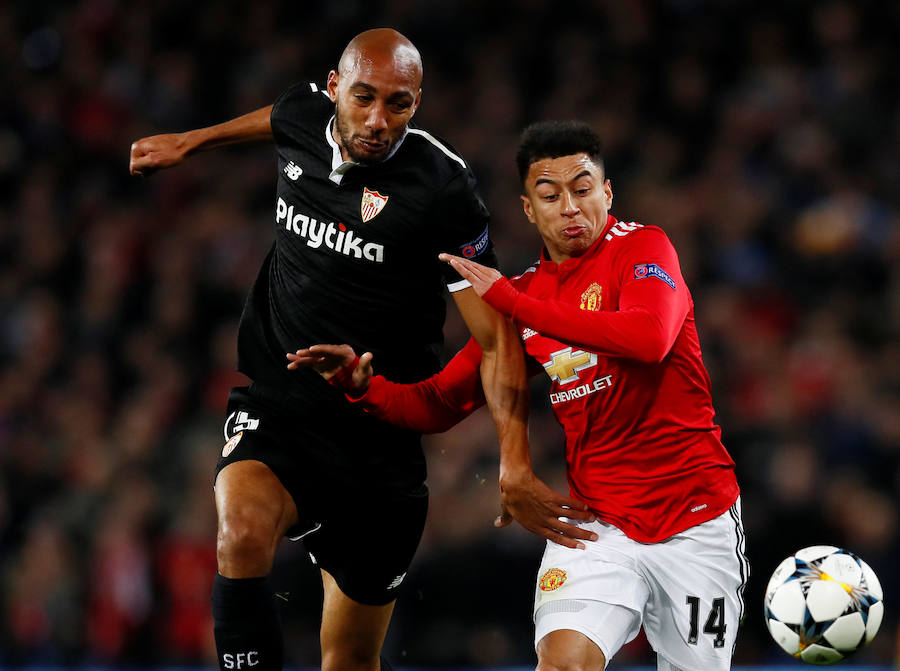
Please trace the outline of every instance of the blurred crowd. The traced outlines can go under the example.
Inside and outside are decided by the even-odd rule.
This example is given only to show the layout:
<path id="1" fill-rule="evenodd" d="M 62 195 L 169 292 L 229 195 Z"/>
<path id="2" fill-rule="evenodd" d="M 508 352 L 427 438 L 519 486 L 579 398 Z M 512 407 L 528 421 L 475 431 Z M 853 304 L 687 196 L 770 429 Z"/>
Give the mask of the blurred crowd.
<path id="1" fill-rule="evenodd" d="M 859 660 L 886 663 L 896 658 L 900 465 L 900 4 L 878 0 L 754 3 L 744 0 L 651 0 L 546 2 L 542 0 L 344 0 L 293 2 L 71 0 L 67 1 L 0 2 L 0 440 L 0 664 L 214 665 L 208 598 L 215 569 L 215 516 L 211 490 L 227 389 L 243 381 L 235 369 L 235 331 L 243 300 L 272 238 L 275 161 L 269 146 L 231 148 L 197 156 L 178 168 L 141 179 L 127 175 L 128 148 L 137 137 L 216 123 L 269 104 L 295 80 L 323 82 L 349 38 L 367 27 L 395 26 L 418 44 L 425 62 L 424 99 L 415 122 L 451 142 L 473 166 L 493 216 L 493 235 L 503 271 L 514 275 L 538 257 L 540 238 L 521 213 L 513 155 L 518 134 L 528 122 L 550 118 L 582 118 L 604 136 L 617 217 L 663 227 L 675 243 L 696 304 L 697 322 L 724 440 L 737 464 L 752 573 L 735 661 L 748 664 L 783 660 L 762 623 L 762 597 L 769 574 L 783 557 L 806 545 L 829 543 L 855 551 L 877 570 L 888 597 L 883 630 Z M 542 542 L 518 528 L 497 529 L 497 444 L 489 414 L 483 410 L 446 434 L 426 439 L 432 500 L 426 533 L 397 607 L 385 650 L 395 665 L 532 665 L 530 606 Z M 317 665 L 320 581 L 301 544 L 284 541 L 272 579 L 282 605 L 289 665 Z M 547 406 L 545 383 L 535 381 L 531 422 L 534 460 L 543 477 L 564 492 L 562 436 Z M 616 658 L 619 666 L 653 660 L 645 640 L 637 639 Z M 446 326 L 448 358 L 467 336 L 454 313 Z"/>

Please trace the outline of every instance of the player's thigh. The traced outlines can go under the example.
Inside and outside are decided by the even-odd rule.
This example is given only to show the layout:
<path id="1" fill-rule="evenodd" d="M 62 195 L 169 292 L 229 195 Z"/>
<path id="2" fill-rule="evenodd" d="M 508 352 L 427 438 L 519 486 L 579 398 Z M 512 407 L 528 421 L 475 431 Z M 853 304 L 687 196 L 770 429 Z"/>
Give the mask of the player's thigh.
<path id="1" fill-rule="evenodd" d="M 611 660 L 618 650 L 637 635 L 641 625 L 641 614 L 649 594 L 649 586 L 636 569 L 631 550 L 632 541 L 616 528 L 602 522 L 579 525 L 586 527 L 598 534 L 598 540 L 585 542 L 585 550 L 571 549 L 551 542 L 547 543 L 537 579 L 535 591 L 535 645 L 538 650 L 544 640 L 560 630 L 578 632 L 593 643 L 607 661 Z"/>
<path id="2" fill-rule="evenodd" d="M 576 670 L 581 669 L 588 670 L 603 669 L 606 665 L 606 657 L 596 642 L 578 631 L 567 629 L 557 629 L 549 633 L 538 642 L 536 651 L 538 659 L 537 671 Z"/>
<path id="3" fill-rule="evenodd" d="M 556 669 L 581 669 L 590 670 L 603 669 L 622 646 L 636 635 L 640 628 L 641 615 L 626 607 L 599 601 L 581 600 L 558 600 L 546 604 L 539 609 L 535 617 L 536 629 L 536 650 L 539 662 L 538 671 L 550 671 Z"/>
<path id="4" fill-rule="evenodd" d="M 305 492 L 312 489 L 308 483 L 321 480 L 321 463 L 308 452 L 316 443 L 319 437 L 305 430 L 304 418 L 292 416 L 285 408 L 275 404 L 269 395 L 263 395 L 252 386 L 232 388 L 229 398 L 223 430 L 225 442 L 216 465 L 216 489 L 220 487 L 221 476 L 226 470 L 241 471 L 245 468 L 242 463 L 246 461 L 258 462 L 266 466 L 270 474 L 265 482 L 258 483 L 254 486 L 263 500 L 275 495 L 283 500 L 288 508 L 293 507 L 299 517 L 293 523 L 297 528 L 290 529 L 290 533 L 299 535 L 313 527 L 311 507 Z"/>
<path id="5" fill-rule="evenodd" d="M 664 542 L 642 546 L 642 570 L 651 587 L 651 595 L 644 613 L 644 627 L 649 642 L 661 658 L 660 668 L 707 669 L 714 671 L 730 668 L 739 623 L 743 613 L 743 591 L 748 575 L 748 566 L 743 553 L 743 530 L 740 518 L 740 508 L 738 502 L 733 508 L 714 519 L 680 533 Z"/>
<path id="6" fill-rule="evenodd" d="M 223 432 L 225 441 L 216 466 L 215 497 L 218 519 L 219 555 L 220 563 L 231 564 L 241 578 L 249 570 L 259 572 L 270 563 L 279 539 L 298 521 L 298 507 L 288 487 L 293 467 L 290 448 L 290 426 L 280 414 L 245 388 L 235 388 L 231 393 Z"/>
<path id="7" fill-rule="evenodd" d="M 297 510 L 293 500 L 278 478 L 266 464 L 255 460 L 243 460 L 229 465 L 221 471 L 217 477 L 215 487 L 215 498 L 220 530 L 230 523 L 237 523 L 260 526 L 270 529 L 280 538 L 290 526 L 296 522 Z"/>
<path id="8" fill-rule="evenodd" d="M 350 495 L 321 520 L 321 526 L 303 538 L 303 542 L 317 566 L 331 575 L 342 593 L 357 603 L 374 606 L 386 605 L 396 599 L 418 546 L 426 522 L 428 503 L 428 489 L 423 483 L 411 492 L 388 492 L 370 491 L 364 494 Z"/>
<path id="9" fill-rule="evenodd" d="M 387 631 L 394 606 L 394 601 L 379 605 L 362 604 L 352 599 L 341 590 L 334 578 L 324 569 L 322 573 L 324 593 L 322 621 L 320 633 L 323 669 L 352 668 L 362 668 L 373 665 L 376 670 L 380 652 Z"/>

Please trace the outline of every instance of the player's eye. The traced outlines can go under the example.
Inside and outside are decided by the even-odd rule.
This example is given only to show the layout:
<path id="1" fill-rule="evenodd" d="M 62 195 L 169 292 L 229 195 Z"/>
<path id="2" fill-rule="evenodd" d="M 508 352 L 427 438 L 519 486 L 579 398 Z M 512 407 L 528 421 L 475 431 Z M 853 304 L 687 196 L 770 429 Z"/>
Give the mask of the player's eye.
<path id="1" fill-rule="evenodd" d="M 360 102 L 366 104 L 371 103 L 374 97 L 369 94 L 355 94 L 355 98 Z"/>
<path id="2" fill-rule="evenodd" d="M 411 106 L 409 103 L 403 102 L 401 103 L 392 103 L 391 106 L 392 110 L 396 113 L 403 113 L 408 110 Z"/>
<path id="3" fill-rule="evenodd" d="M 592 185 L 588 180 L 580 179 L 577 183 L 573 185 L 573 193 L 579 196 L 584 196 L 590 193 L 592 189 Z"/>

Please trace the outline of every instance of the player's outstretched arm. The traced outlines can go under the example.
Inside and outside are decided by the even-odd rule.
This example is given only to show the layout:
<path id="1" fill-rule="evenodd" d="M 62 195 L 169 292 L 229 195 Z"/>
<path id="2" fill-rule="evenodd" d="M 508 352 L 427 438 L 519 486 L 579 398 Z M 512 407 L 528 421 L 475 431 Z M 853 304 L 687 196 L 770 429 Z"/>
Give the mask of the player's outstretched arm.
<path id="1" fill-rule="evenodd" d="M 594 540 L 597 536 L 559 518 L 566 517 L 581 521 L 590 521 L 595 518 L 584 503 L 556 494 L 533 474 L 527 432 L 529 394 L 524 356 L 518 335 L 512 323 L 481 300 L 473 287 L 452 294 L 469 329 L 483 351 L 480 368 L 483 389 L 497 429 L 500 446 L 501 515 L 495 521 L 495 526 L 505 526 L 515 519 L 525 528 L 559 544 L 574 548 L 584 548 L 582 540 Z"/>
<path id="2" fill-rule="evenodd" d="M 470 282 L 478 294 L 495 309 L 546 336 L 605 355 L 633 359 L 644 362 L 660 362 L 667 356 L 680 332 L 690 306 L 689 294 L 678 269 L 677 255 L 667 239 L 649 231 L 640 239 L 644 245 L 637 249 L 639 260 L 658 260 L 662 266 L 672 268 L 676 278 L 637 280 L 628 281 L 620 288 L 619 309 L 612 311 L 586 311 L 575 305 L 551 299 L 537 299 L 520 292 L 496 270 L 461 257 L 444 254 L 445 260 Z"/>
<path id="3" fill-rule="evenodd" d="M 229 121 L 209 127 L 179 133 L 161 134 L 139 139 L 131 145 L 129 169 L 131 175 L 146 176 L 157 170 L 174 166 L 182 162 L 185 158 L 193 153 L 231 144 L 271 140 L 273 136 L 270 119 L 272 106 L 268 106 Z"/>
<path id="4" fill-rule="evenodd" d="M 371 414 L 389 423 L 421 433 L 439 433 L 447 430 L 485 404 L 479 376 L 480 349 L 473 339 L 440 371 L 426 380 L 411 384 L 394 383 L 379 375 L 373 375 L 372 354 L 368 352 L 357 358 L 354 350 L 348 345 L 315 345 L 286 354 L 289 371 L 311 366 L 334 386 L 343 391 L 349 401 L 362 407 Z"/>

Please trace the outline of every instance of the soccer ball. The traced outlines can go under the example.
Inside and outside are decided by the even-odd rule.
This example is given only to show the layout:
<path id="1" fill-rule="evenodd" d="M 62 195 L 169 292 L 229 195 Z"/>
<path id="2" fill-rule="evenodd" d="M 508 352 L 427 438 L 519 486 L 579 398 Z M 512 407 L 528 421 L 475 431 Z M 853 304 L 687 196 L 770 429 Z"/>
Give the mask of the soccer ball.
<path id="1" fill-rule="evenodd" d="M 833 546 L 812 546 L 800 550 L 780 563 L 768 583 L 765 598 L 765 615 L 769 632 L 781 648 L 798 659 L 811 664 L 823 665 L 836 663 L 870 642 L 878 631 L 884 612 L 882 587 L 876 575 L 864 561 L 852 553 Z"/>

